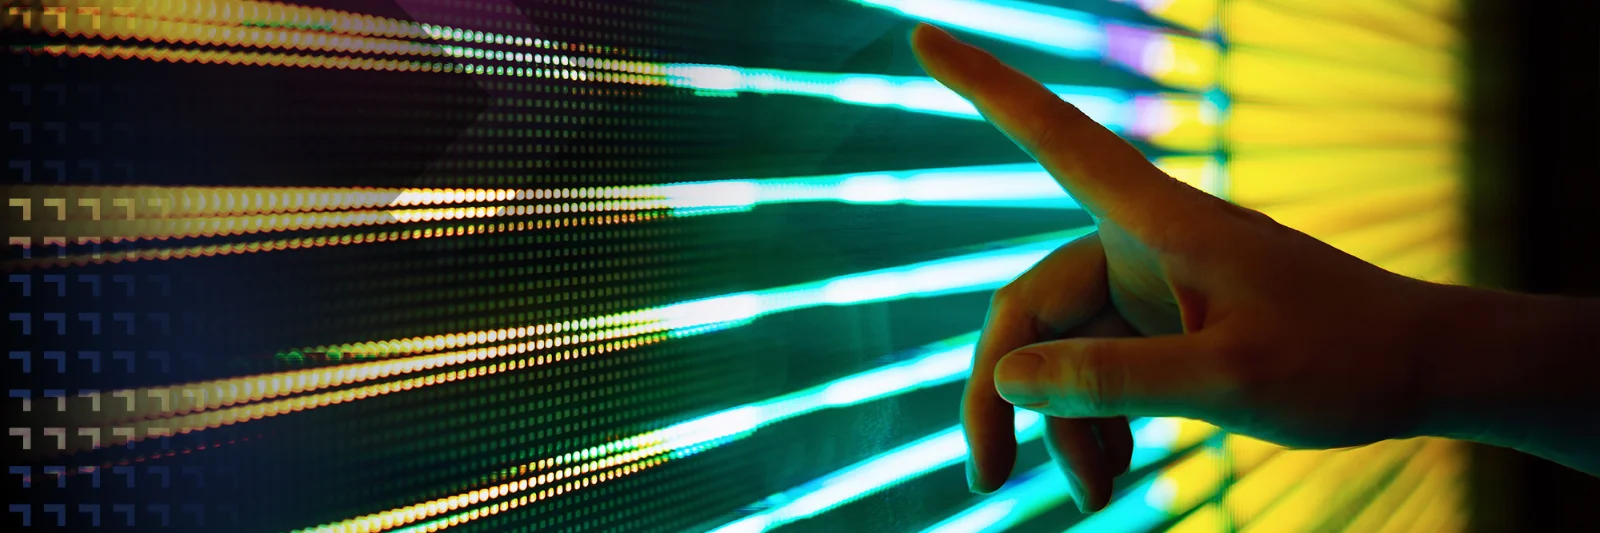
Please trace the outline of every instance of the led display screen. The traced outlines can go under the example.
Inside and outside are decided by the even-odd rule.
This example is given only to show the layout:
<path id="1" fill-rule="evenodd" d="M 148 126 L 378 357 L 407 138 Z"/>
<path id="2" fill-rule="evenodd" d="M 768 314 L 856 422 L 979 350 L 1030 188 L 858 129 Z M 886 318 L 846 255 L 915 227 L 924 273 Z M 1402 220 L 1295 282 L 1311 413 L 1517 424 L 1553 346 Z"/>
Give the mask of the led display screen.
<path id="1" fill-rule="evenodd" d="M 1253 209 L 1399 274 L 1462 283 L 1459 9 L 1451 0 L 374 0 L 13 0 L 5 3 L 8 144 L 6 250 L 9 530 L 296 531 L 1030 531 L 1447 531 L 1465 528 L 1465 450 L 1451 442 L 1416 438 L 1339 451 L 1291 451 L 1185 419 L 1135 419 L 1133 466 L 1108 509 L 1081 515 L 1041 444 L 1039 416 L 1018 411 L 1019 465 L 1011 483 L 989 496 L 967 491 L 957 404 L 991 292 L 1094 223 L 1045 171 L 914 61 L 906 35 L 917 21 L 938 24 L 1036 77 L 1182 181 Z"/>

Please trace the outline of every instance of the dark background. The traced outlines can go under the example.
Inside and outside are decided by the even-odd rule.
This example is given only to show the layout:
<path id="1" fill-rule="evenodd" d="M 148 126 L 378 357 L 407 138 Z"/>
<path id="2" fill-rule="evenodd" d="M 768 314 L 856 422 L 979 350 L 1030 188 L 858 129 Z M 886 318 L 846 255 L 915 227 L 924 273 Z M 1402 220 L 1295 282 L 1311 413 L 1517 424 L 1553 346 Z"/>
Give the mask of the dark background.
<path id="1" fill-rule="evenodd" d="M 1466 6 L 1472 102 L 1468 156 L 1474 170 L 1471 218 L 1474 281 L 1481 285 L 1541 293 L 1600 296 L 1600 210 L 1592 203 L 1600 191 L 1600 143 L 1596 129 L 1600 114 L 1600 34 L 1595 1 L 1530 2 L 1510 0 L 1470 0 Z M 1580 530 L 1593 527 L 1593 506 L 1600 501 L 1600 480 L 1538 459 L 1500 449 L 1479 446 L 1475 453 L 1477 475 L 1474 503 L 1477 531 Z"/>

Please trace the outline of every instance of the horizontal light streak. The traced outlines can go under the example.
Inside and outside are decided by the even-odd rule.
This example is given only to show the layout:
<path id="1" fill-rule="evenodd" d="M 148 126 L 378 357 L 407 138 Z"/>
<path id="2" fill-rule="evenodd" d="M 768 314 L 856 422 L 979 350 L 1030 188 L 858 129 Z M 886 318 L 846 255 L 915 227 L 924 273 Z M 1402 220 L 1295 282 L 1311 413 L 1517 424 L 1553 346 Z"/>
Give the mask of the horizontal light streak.
<path id="1" fill-rule="evenodd" d="M 236 407 L 226 415 L 205 415 L 204 411 L 420 372 L 454 365 L 495 360 L 523 353 L 659 333 L 680 337 L 741 325 L 764 315 L 817 306 L 846 305 L 992 289 L 1015 277 L 1061 244 L 1089 232 L 1093 228 L 1081 228 L 1014 241 L 1006 247 L 902 266 L 846 275 L 808 283 L 688 301 L 672 305 L 589 318 L 512 328 L 317 347 L 308 351 L 339 352 L 360 361 L 338 365 L 109 393 L 110 397 L 128 397 L 126 410 L 107 409 L 85 416 L 97 419 L 124 420 L 183 415 L 190 421 L 179 427 L 201 428 L 232 423 L 263 408 L 252 406 Z M 405 358 L 394 355 L 424 353 Z"/>
<path id="2" fill-rule="evenodd" d="M 881 490 L 886 487 L 958 463 L 967 453 L 967 446 L 960 427 L 954 426 L 831 473 L 800 486 L 771 496 L 746 508 L 758 509 L 755 513 L 714 529 L 712 533 L 756 533 L 768 531 L 786 524 L 813 517 Z M 1015 413 L 1014 425 L 1018 442 L 1027 442 L 1042 436 L 1045 417 L 1031 411 L 1020 410 Z"/>
<path id="3" fill-rule="evenodd" d="M 64 24 L 38 24 L 27 28 L 40 30 L 47 35 L 132 40 L 143 42 L 228 47 L 270 48 L 276 51 L 300 51 L 461 58 L 589 69 L 647 76 L 659 76 L 663 68 L 662 64 L 621 59 L 571 56 L 576 50 L 560 53 L 522 52 L 437 44 L 430 41 L 415 41 L 377 37 L 353 36 L 301 28 L 225 25 L 180 21 L 116 17 L 121 24 L 103 25 L 91 17 L 69 17 Z M 442 39 L 447 30 L 423 24 L 424 39 Z"/>
<path id="4" fill-rule="evenodd" d="M 547 78 L 580 81 L 642 85 L 660 85 L 664 83 L 659 76 L 612 72 L 589 72 L 575 68 L 548 68 L 489 66 L 463 63 L 343 56 L 223 50 L 209 50 L 151 46 L 83 44 L 53 44 L 32 46 L 11 46 L 10 51 L 53 56 L 148 60 L 162 62 L 310 68 L 396 72 L 462 73 L 494 76 Z"/>
<path id="5" fill-rule="evenodd" d="M 521 37 L 349 12 L 283 3 L 229 0 L 204 0 L 125 2 L 114 0 L 78 0 L 70 6 L 40 6 L 37 11 L 24 7 L 13 7 L 0 15 L 8 25 L 13 21 L 19 21 L 23 27 L 62 32 L 102 31 L 114 36 L 125 37 L 123 33 L 137 31 L 141 21 L 183 22 L 216 26 L 220 25 L 268 30 L 279 28 L 307 29 L 345 35 L 407 38 L 476 43 L 595 53 L 634 52 L 634 49 L 575 44 L 540 38 Z"/>
<path id="6" fill-rule="evenodd" d="M 1040 466 L 1021 476 L 1000 490 L 985 497 L 976 504 L 963 510 L 931 527 L 924 529 L 922 533 L 970 533 L 1006 531 L 1049 510 L 1064 504 L 1071 499 L 1068 483 L 1058 466 L 1051 462 Z M 1196 421 L 1167 418 L 1137 420 L 1135 436 L 1135 447 L 1128 471 L 1135 472 L 1171 457 L 1173 453 L 1190 448 L 1216 433 L 1216 427 Z"/>
<path id="7" fill-rule="evenodd" d="M 619 200 L 600 202 L 550 203 L 433 208 L 393 209 L 180 218 L 149 218 L 128 220 L 74 221 L 61 222 L 46 220 L 36 221 L 29 225 L 32 233 L 47 235 L 93 235 L 110 244 L 140 240 L 224 237 L 265 233 L 364 227 L 400 224 L 602 212 L 632 212 L 649 216 L 649 210 L 660 210 L 659 202 L 647 200 Z M 625 217 L 619 221 L 635 221 Z"/>
<path id="8" fill-rule="evenodd" d="M 669 210 L 676 215 L 737 212 L 761 205 L 805 202 L 1076 209 L 1078 205 L 1036 162 L 792 177 L 676 183 L 663 185 L 548 189 L 378 189 L 174 187 L 22 187 L 11 190 L 31 197 L 13 199 L 13 208 L 26 207 L 34 234 L 102 235 L 102 242 L 229 235 L 449 220 L 602 212 Z M 1218 160 L 1207 156 L 1176 156 L 1156 159 L 1153 163 L 1174 175 L 1199 185 L 1220 169 Z M 400 208 L 404 206 L 500 202 L 496 204 L 467 207 Z M 379 197 L 388 199 L 390 209 L 369 209 Z M 139 216 L 129 204 L 150 206 Z M 504 205 L 511 201 L 537 200 L 541 203 Z M 102 207 L 120 203 L 111 211 Z"/>
<path id="9" fill-rule="evenodd" d="M 567 189 L 405 189 L 245 188 L 49 186 L 15 188 L 31 198 L 13 198 L 13 216 L 26 204 L 31 233 L 62 236 L 56 241 L 20 241 L 21 247 L 34 249 L 31 258 L 7 262 L 10 268 L 44 268 L 139 261 L 179 259 L 449 237 L 642 222 L 667 217 L 743 212 L 760 205 L 806 202 L 1007 208 L 1078 209 L 1077 205 L 1037 163 L 1026 163 L 779 178 L 693 182 L 651 186 L 592 187 Z M 391 223 L 378 213 L 408 216 L 392 223 L 434 219 L 469 219 L 590 212 L 634 208 L 648 210 L 598 215 L 352 234 L 72 254 L 51 253 L 48 249 L 62 245 L 103 245 L 127 241 L 129 232 L 143 238 L 161 239 L 315 229 Z M 1220 161 L 1209 156 L 1168 156 L 1152 161 L 1173 177 L 1214 194 L 1222 188 Z M 536 205 L 357 212 L 353 215 L 338 209 L 369 206 L 376 197 L 391 198 L 395 205 L 431 205 L 529 199 L 566 201 Z M 237 215 L 242 212 L 288 209 L 297 214 L 275 216 Z M 129 200 L 148 209 L 132 211 L 118 205 Z M 167 210 L 186 218 L 147 218 Z M 59 199 L 60 210 L 43 203 Z M 92 210 L 85 203 L 99 202 Z"/>
<path id="10" fill-rule="evenodd" d="M 866 462 L 856 464 L 857 468 L 836 472 L 833 485 L 847 487 L 851 484 L 868 485 L 885 477 L 900 474 L 896 479 L 920 474 L 954 462 L 965 453 L 965 443 L 958 427 L 952 427 L 886 453 Z M 517 506 L 526 502 L 527 496 L 515 499 L 509 506 L 504 502 L 447 516 L 408 526 L 397 530 L 402 533 L 432 532 L 462 524 L 482 517 L 491 516 L 499 509 Z M 1042 416 L 1029 411 L 1018 411 L 1015 420 L 1019 440 L 1026 441 L 1039 437 L 1042 427 Z M 371 521 L 343 527 L 322 527 L 301 531 L 358 532 L 388 531 L 395 520 L 385 522 Z M 825 506 L 842 498 L 849 499 L 854 491 L 836 489 L 809 493 L 810 499 L 800 502 L 810 507 Z M 522 483 L 515 483 L 507 490 L 484 489 L 489 498 L 519 493 L 525 490 Z M 420 509 L 421 513 L 436 508 L 454 508 L 465 507 L 452 501 Z M 420 512 L 408 508 L 397 520 L 406 520 Z M 529 490 L 548 482 L 527 483 Z M 611 479 L 592 475 L 596 483 Z M 666 460 L 658 458 L 650 466 Z"/>
<path id="11" fill-rule="evenodd" d="M 80 411 L 71 413 L 75 425 L 114 425 L 116 431 L 93 444 L 100 449 L 162 437 L 180 435 L 248 422 L 263 418 L 287 414 L 427 387 L 642 346 L 670 339 L 670 335 L 658 333 L 619 338 L 614 332 L 603 332 L 595 338 L 616 340 L 556 351 L 547 350 L 530 354 L 530 343 L 500 347 L 506 349 L 486 351 L 491 357 L 445 360 L 452 364 L 477 362 L 492 359 L 486 364 L 478 364 L 443 372 L 372 384 L 274 399 L 258 390 L 231 388 L 224 393 L 247 398 L 206 409 L 194 409 L 164 418 L 131 419 L 106 410 L 86 414 Z M 162 414 L 172 414 L 171 405 L 187 401 L 191 406 L 208 391 L 203 391 L 174 399 L 170 391 L 144 391 L 118 391 L 103 395 L 93 394 L 96 402 L 123 399 L 135 405 L 135 398 L 143 398 L 146 405 L 159 401 L 164 405 L 161 409 L 144 409 Z M 39 454 L 72 453 L 89 449 L 91 445 L 80 439 L 70 439 L 59 444 L 58 449 L 39 449 Z M 266 384 L 270 391 L 300 385 L 274 381 Z M 112 400 L 101 400 L 102 396 L 110 396 Z M 122 418 L 106 419 L 114 414 Z"/>
<path id="12" fill-rule="evenodd" d="M 1177 515 L 1220 490 L 1224 479 L 1222 472 L 1230 467 L 1236 475 L 1254 468 L 1263 458 L 1277 452 L 1278 447 L 1235 435 L 1223 435 L 1225 449 L 1243 448 L 1254 452 L 1254 460 L 1247 456 L 1244 461 L 1223 461 L 1223 452 L 1213 448 L 1200 449 L 1147 476 L 1103 512 L 1113 512 L 1120 522 L 1136 512 L 1127 509 L 1142 503 L 1147 514 L 1153 509 L 1167 516 Z M 928 533 L 998 532 L 1008 530 L 1068 501 L 1072 496 L 1058 468 L 1048 464 L 1041 468 L 1055 471 L 1048 483 L 1031 480 L 1004 488 L 954 516 L 924 531 Z M 1216 434 L 1218 430 L 1213 426 L 1195 421 L 1179 420 L 1185 430 L 1169 449 L 1173 452 L 1187 449 Z M 1158 456 L 1140 455 L 1136 450 L 1130 473 L 1170 457 L 1171 452 Z M 1125 500 L 1144 500 L 1137 503 L 1116 503 Z"/>
<path id="13" fill-rule="evenodd" d="M 578 471 L 625 466 L 656 457 L 676 458 L 726 444 L 749 436 L 760 429 L 793 418 L 828 409 L 852 406 L 895 396 L 916 390 L 958 382 L 969 372 L 978 332 L 970 332 L 906 351 L 897 362 L 761 401 L 726 409 L 656 430 L 580 450 L 538 460 L 503 471 L 499 475 L 522 478 L 496 483 L 455 496 L 349 519 L 307 530 L 354 531 L 374 531 L 401 526 L 436 516 L 452 508 L 449 501 L 467 502 L 474 494 L 513 494 L 573 476 L 575 463 Z"/>
<path id="14" fill-rule="evenodd" d="M 1048 53 L 1081 60 L 1104 60 L 1124 66 L 1159 82 L 1189 89 L 1203 89 L 1215 83 L 1215 62 L 1219 52 L 1216 46 L 1206 41 L 1104 20 L 1094 15 L 1062 8 L 1012 0 L 854 0 L 861 4 L 894 12 L 910 18 L 979 34 Z"/>
<path id="15" fill-rule="evenodd" d="M 318 248 L 336 246 L 528 231 L 549 228 L 565 228 L 633 223 L 665 217 L 665 213 L 644 212 L 556 218 L 544 220 L 490 223 L 351 234 L 161 248 L 146 248 L 134 250 L 109 250 L 84 254 L 48 255 L 44 252 L 34 252 L 32 258 L 8 261 L 5 265 L 8 269 L 49 268 L 95 264 L 221 256 L 274 251 Z M 83 245 L 95 242 L 93 238 L 77 237 L 71 244 Z M 47 244 L 41 243 L 25 246 L 31 248 Z"/>
<path id="16" fill-rule="evenodd" d="M 174 187 L 26 186 L 11 189 L 13 214 L 23 214 L 36 235 L 101 235 L 101 242 L 230 235 L 432 221 L 581 213 L 669 210 L 676 215 L 737 212 L 761 205 L 805 202 L 1077 209 L 1078 205 L 1036 162 L 791 177 L 742 179 L 634 186 L 582 187 L 563 189 L 394 189 Z M 1153 163 L 1178 179 L 1201 186 L 1221 170 L 1217 159 L 1207 156 L 1173 156 L 1154 159 Z M 490 204 L 467 207 L 410 208 L 473 203 Z M 539 202 L 509 205 L 504 202 L 530 200 Z M 668 213 L 640 213 L 647 217 Z"/>
<path id="17" fill-rule="evenodd" d="M 818 97 L 845 104 L 888 108 L 975 120 L 983 119 L 972 103 L 931 78 L 924 77 L 792 71 L 715 65 L 675 64 L 665 68 L 668 84 L 714 94 L 774 94 Z M 1103 87 L 1050 85 L 1051 90 L 1109 129 L 1124 135 L 1148 139 L 1159 144 L 1166 139 L 1175 139 L 1176 148 L 1207 149 L 1215 143 L 1213 138 L 1193 139 L 1195 128 L 1214 138 L 1213 129 L 1219 118 L 1217 106 L 1196 96 L 1173 93 L 1139 92 Z"/>

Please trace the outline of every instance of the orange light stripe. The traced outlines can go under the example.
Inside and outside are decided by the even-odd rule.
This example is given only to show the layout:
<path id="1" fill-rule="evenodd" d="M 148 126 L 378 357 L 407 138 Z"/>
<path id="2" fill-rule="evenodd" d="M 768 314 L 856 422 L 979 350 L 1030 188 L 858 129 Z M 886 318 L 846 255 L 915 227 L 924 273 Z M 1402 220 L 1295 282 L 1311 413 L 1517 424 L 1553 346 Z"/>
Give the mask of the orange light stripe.
<path id="1" fill-rule="evenodd" d="M 413 209 L 365 210 L 321 213 L 304 213 L 211 217 L 56 222 L 50 221 L 36 221 L 30 225 L 33 233 L 48 235 L 94 235 L 109 243 L 143 240 L 230 236 L 293 231 L 509 217 L 587 213 L 611 211 L 640 211 L 663 210 L 668 207 L 664 200 L 620 200 L 553 204 L 535 204 Z"/>
<path id="2" fill-rule="evenodd" d="M 127 186 L 30 186 L 4 188 L 16 208 L 18 199 L 27 202 L 28 220 L 126 220 L 232 216 L 314 212 L 535 200 L 664 200 L 659 188 L 651 186 L 619 186 L 558 189 L 411 188 Z M 43 200 L 72 201 L 58 206 L 46 205 Z"/>
<path id="3" fill-rule="evenodd" d="M 111 27 L 95 23 L 90 19 L 69 17 L 66 24 L 36 26 L 45 34 L 92 38 L 116 39 L 145 42 L 210 46 L 229 46 L 353 54 L 406 55 L 548 65 L 648 75 L 663 75 L 665 66 L 655 63 L 609 58 L 581 58 L 565 56 L 569 51 L 542 53 L 497 51 L 481 48 L 384 38 L 342 35 L 316 30 L 292 28 L 268 28 L 131 18 L 123 25 Z"/>
<path id="4" fill-rule="evenodd" d="M 219 64 L 261 66 L 287 66 L 292 67 L 395 72 L 471 72 L 489 75 L 516 76 L 503 71 L 506 67 L 490 67 L 460 63 L 445 63 L 404 60 L 278 53 L 183 49 L 142 46 L 62 44 L 26 47 L 12 46 L 13 51 L 25 51 L 37 55 L 115 59 L 132 59 L 180 63 Z M 545 78 L 655 86 L 666 85 L 665 76 L 612 72 L 587 73 L 576 67 L 560 68 L 511 67 Z"/>
<path id="5" fill-rule="evenodd" d="M 565 228 L 632 223 L 665 218 L 669 214 L 644 212 L 565 218 L 549 220 L 508 222 L 332 236 L 307 237 L 275 240 L 128 251 L 104 251 L 98 254 L 81 254 L 47 257 L 37 257 L 48 253 L 35 249 L 33 258 L 12 260 L 5 262 L 5 270 L 22 270 L 36 268 L 53 268 L 96 264 L 236 255 L 249 253 L 318 248 L 330 246 L 361 244 L 527 231 L 554 228 Z M 79 238 L 74 244 L 86 244 L 89 239 Z"/>
<path id="6" fill-rule="evenodd" d="M 273 399 L 300 391 L 315 390 L 387 377 L 466 362 L 489 361 L 562 345 L 526 342 L 515 345 L 448 353 L 400 369 L 380 369 L 346 375 L 338 373 L 344 366 L 230 379 L 195 385 L 113 392 L 107 395 L 112 398 L 127 397 L 132 405 L 136 397 L 147 405 L 153 403 L 152 391 L 174 403 L 190 400 L 185 406 L 164 406 L 160 409 L 130 409 L 134 414 L 116 413 L 109 408 L 95 413 L 74 413 L 74 425 L 113 426 L 121 430 L 102 442 L 99 447 L 110 447 L 165 436 L 178 435 L 426 387 L 653 344 L 668 339 L 669 335 L 657 332 L 637 333 L 648 328 L 620 328 L 609 332 L 568 337 L 587 337 L 584 341 L 611 340 L 603 344 L 573 348 L 434 374 L 344 389 Z M 80 439 L 73 439 L 63 451 L 70 453 L 87 449 Z M 181 395 L 185 389 L 203 393 L 191 396 Z M 130 419 L 137 416 L 158 417 L 176 415 L 169 418 Z"/>

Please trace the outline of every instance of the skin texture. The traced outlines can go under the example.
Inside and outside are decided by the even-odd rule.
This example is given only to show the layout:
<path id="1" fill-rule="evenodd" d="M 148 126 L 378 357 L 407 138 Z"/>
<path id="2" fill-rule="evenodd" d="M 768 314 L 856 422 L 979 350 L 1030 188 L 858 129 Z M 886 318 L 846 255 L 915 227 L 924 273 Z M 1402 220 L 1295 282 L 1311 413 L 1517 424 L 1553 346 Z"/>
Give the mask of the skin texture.
<path id="1" fill-rule="evenodd" d="M 1518 411 L 1561 405 L 1600 408 L 1593 350 L 1580 342 L 1550 342 L 1550 325 L 1600 327 L 1600 308 L 1590 301 L 1534 302 L 1523 296 L 1430 284 L 1385 271 L 1249 209 L 1231 204 L 1169 177 L 1132 147 L 1033 80 L 937 28 L 921 24 L 910 37 L 918 59 L 929 74 L 968 100 L 994 125 L 1045 167 L 1097 222 L 1097 232 L 1064 246 L 995 294 L 963 398 L 962 419 L 971 452 L 967 468 L 970 489 L 984 494 L 1000 488 L 1014 468 L 1017 446 L 1011 427 L 1015 407 L 1047 414 L 1046 448 L 1067 475 L 1080 510 L 1099 510 L 1110 500 L 1113 478 L 1125 472 L 1132 446 L 1127 416 L 1174 416 L 1204 420 L 1232 432 L 1296 448 L 1335 448 L 1424 435 L 1451 436 L 1510 446 L 1591 468 L 1600 438 L 1567 443 L 1565 454 L 1551 452 L 1550 437 L 1572 437 L 1552 428 L 1572 422 L 1552 415 L 1531 426 Z M 1505 358 L 1486 347 L 1506 350 L 1533 346 L 1591 370 L 1550 392 L 1506 384 L 1506 375 L 1528 380 L 1558 364 L 1462 365 L 1462 358 Z M 1452 333 L 1464 313 L 1476 317 L 1485 340 Z M 1526 316 L 1508 328 L 1497 326 L 1495 310 L 1507 306 Z M 1520 402 L 1480 401 L 1489 393 L 1524 397 Z M 1563 414 L 1590 417 L 1600 429 L 1600 417 L 1572 408 Z"/>

